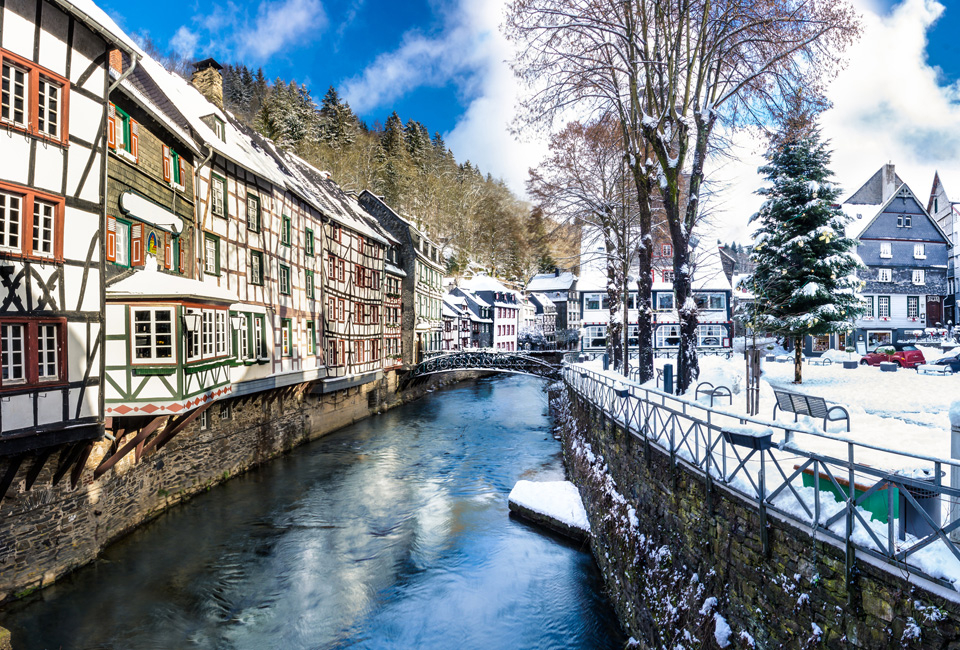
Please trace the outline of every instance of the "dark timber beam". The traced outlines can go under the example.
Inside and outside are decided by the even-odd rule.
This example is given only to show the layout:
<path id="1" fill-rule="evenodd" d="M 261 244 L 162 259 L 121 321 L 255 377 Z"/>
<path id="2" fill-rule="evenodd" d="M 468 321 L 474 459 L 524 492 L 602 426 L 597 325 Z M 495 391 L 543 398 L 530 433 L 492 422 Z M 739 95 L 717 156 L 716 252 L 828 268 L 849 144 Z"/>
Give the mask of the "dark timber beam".
<path id="1" fill-rule="evenodd" d="M 145 445 L 142 452 L 144 455 L 154 448 L 160 449 L 175 436 L 179 433 L 189 424 L 217 402 L 211 401 L 186 414 L 181 416 L 176 423 L 171 423 L 159 434 Z"/>
<path id="2" fill-rule="evenodd" d="M 71 446 L 62 448 L 57 468 L 52 478 L 51 485 L 56 486 L 73 464 L 83 447 L 83 443 L 77 443 Z"/>
<path id="3" fill-rule="evenodd" d="M 86 463 L 93 449 L 94 443 L 90 442 L 83 447 L 71 474 L 71 487 L 76 488 Z"/>
<path id="4" fill-rule="evenodd" d="M 18 471 L 21 464 L 25 457 L 25 455 L 19 455 L 10 459 L 6 472 L 0 480 L 0 501 L 4 498 Z"/>
<path id="5" fill-rule="evenodd" d="M 170 416 L 158 416 L 152 420 L 145 426 L 129 441 L 115 453 L 100 464 L 94 472 L 94 479 L 98 478 L 111 468 L 150 435 L 158 429 L 162 424 L 168 420 Z"/>
<path id="6" fill-rule="evenodd" d="M 38 477 L 44 465 L 53 453 L 55 449 L 51 447 L 43 451 L 36 458 L 27 475 L 25 489 L 30 490 Z"/>

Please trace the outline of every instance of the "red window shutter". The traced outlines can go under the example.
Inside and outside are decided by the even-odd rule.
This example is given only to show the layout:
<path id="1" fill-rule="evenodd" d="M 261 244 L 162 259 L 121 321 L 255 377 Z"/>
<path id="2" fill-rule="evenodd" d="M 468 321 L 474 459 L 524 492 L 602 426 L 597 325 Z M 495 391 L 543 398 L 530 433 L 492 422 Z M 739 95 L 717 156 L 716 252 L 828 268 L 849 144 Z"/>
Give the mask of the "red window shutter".
<path id="1" fill-rule="evenodd" d="M 132 266 L 139 266 L 144 264 L 144 254 L 143 229 L 142 224 L 133 224 L 131 230 Z"/>
<path id="2" fill-rule="evenodd" d="M 169 147 L 162 145 L 163 173 L 163 178 L 165 182 L 171 182 L 172 178 L 172 162 Z"/>
<path id="3" fill-rule="evenodd" d="M 164 265 L 167 270 L 172 269 L 173 265 L 173 252 L 171 236 L 165 232 L 164 237 Z"/>
<path id="4" fill-rule="evenodd" d="M 139 124 L 135 121 L 131 120 L 131 153 L 138 163 L 138 150 L 139 128 Z"/>
<path id="5" fill-rule="evenodd" d="M 106 257 L 108 261 L 116 261 L 116 223 L 115 218 L 108 216 L 107 219 L 106 247 Z"/>
<path id="6" fill-rule="evenodd" d="M 116 137 L 115 107 L 111 102 L 108 106 L 107 126 L 108 140 L 108 147 L 115 150 L 117 146 Z"/>

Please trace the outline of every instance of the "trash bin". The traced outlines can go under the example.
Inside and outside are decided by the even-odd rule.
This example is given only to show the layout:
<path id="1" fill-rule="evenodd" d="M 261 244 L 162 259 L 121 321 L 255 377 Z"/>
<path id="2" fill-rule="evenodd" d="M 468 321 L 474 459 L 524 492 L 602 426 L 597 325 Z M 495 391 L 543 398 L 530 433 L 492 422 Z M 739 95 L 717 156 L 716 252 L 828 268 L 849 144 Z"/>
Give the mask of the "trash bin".
<path id="1" fill-rule="evenodd" d="M 917 482 L 929 484 L 931 488 L 926 488 L 914 485 L 905 485 L 906 491 L 913 496 L 921 510 L 926 513 L 939 529 L 941 522 L 941 495 L 935 486 L 936 478 L 931 470 L 921 470 L 902 473 Z M 914 504 L 908 500 L 905 494 L 901 491 L 899 495 L 899 512 L 900 516 L 899 537 L 902 541 L 907 533 L 919 538 L 924 538 L 935 531 Z"/>

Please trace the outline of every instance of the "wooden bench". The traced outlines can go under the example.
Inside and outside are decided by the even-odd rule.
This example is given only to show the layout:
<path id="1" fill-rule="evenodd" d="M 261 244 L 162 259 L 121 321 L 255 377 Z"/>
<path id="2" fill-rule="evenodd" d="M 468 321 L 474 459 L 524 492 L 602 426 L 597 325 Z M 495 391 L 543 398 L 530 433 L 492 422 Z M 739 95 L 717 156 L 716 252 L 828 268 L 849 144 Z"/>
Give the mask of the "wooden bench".
<path id="1" fill-rule="evenodd" d="M 920 364 L 917 368 L 918 374 L 944 376 L 949 376 L 953 374 L 950 366 L 946 365 Z"/>
<path id="2" fill-rule="evenodd" d="M 799 415 L 805 415 L 816 418 L 823 418 L 823 429 L 826 431 L 828 421 L 839 421 L 846 420 L 848 433 L 850 429 L 850 421 L 849 412 L 843 407 L 838 405 L 828 406 L 825 400 L 820 397 L 788 392 L 774 389 L 776 404 L 772 415 L 775 420 L 778 407 L 781 411 L 794 413 L 796 423 Z"/>
<path id="3" fill-rule="evenodd" d="M 714 398 L 727 397 L 729 398 L 730 405 L 732 405 L 732 394 L 730 389 L 725 386 L 715 386 L 709 382 L 700 382 L 697 386 L 695 393 L 695 400 L 698 400 L 701 393 L 710 397 L 710 406 L 714 406 Z"/>
<path id="4" fill-rule="evenodd" d="M 825 366 L 832 365 L 833 361 L 829 358 L 822 358 L 812 357 L 807 359 L 808 364 L 814 366 Z"/>

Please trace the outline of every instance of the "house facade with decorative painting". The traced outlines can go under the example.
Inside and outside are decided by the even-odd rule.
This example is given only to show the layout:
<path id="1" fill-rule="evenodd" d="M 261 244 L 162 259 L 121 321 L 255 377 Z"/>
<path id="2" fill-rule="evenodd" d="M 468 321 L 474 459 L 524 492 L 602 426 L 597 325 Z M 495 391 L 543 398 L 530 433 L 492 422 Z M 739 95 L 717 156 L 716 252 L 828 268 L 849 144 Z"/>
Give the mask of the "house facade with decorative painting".
<path id="1" fill-rule="evenodd" d="M 115 82 L 107 73 L 108 52 L 119 46 L 129 53 L 132 49 L 109 32 L 112 22 L 101 12 L 91 15 L 80 13 L 72 3 L 43 0 L 0 3 L 0 64 L 3 86 L 0 116 L 0 285 L 4 300 L 0 301 L 0 457 L 39 450 L 31 476 L 35 477 L 55 448 L 73 444 L 60 457 L 61 468 L 82 467 L 92 443 L 103 435 L 103 292 L 105 253 L 104 238 L 106 151 L 105 123 Z M 0 497 L 5 492 L 21 460 L 14 459 L 0 479 Z"/>

